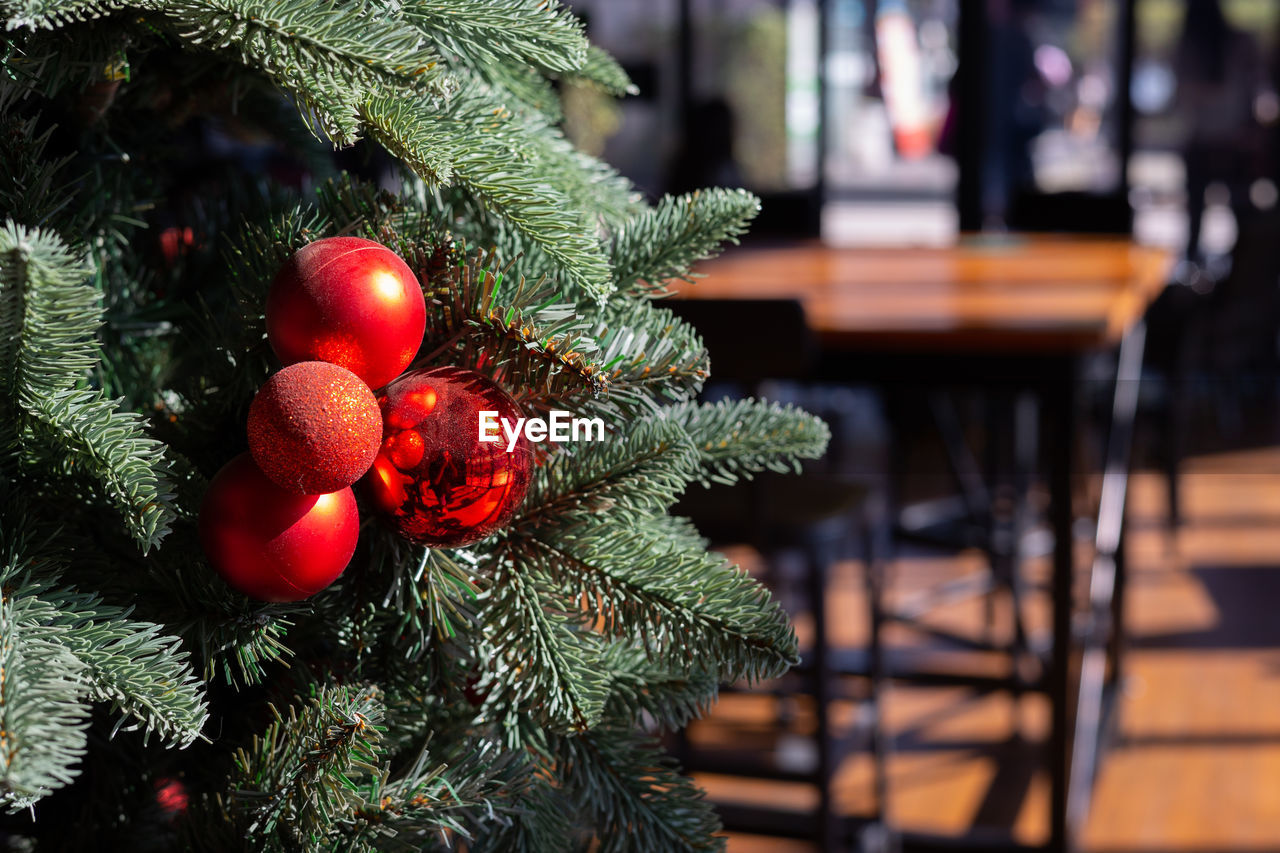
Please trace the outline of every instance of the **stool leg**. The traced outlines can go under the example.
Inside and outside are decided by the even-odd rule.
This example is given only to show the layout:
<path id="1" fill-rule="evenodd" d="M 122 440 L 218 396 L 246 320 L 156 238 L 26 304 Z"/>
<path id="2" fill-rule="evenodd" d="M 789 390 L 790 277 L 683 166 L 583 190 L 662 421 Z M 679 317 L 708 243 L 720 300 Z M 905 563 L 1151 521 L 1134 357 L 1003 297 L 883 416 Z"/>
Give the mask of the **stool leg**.
<path id="1" fill-rule="evenodd" d="M 815 780 L 819 790 L 818 839 L 820 849 L 826 853 L 835 853 L 839 848 L 838 822 L 834 807 L 832 785 L 835 769 L 835 744 L 830 719 L 830 703 L 833 696 L 829 646 L 827 636 L 826 599 L 826 586 L 829 550 L 823 543 L 811 541 L 805 547 L 809 604 L 813 623 L 812 661 L 813 699 L 815 705 L 817 765 Z"/>
<path id="2" fill-rule="evenodd" d="M 889 833 L 888 770 L 888 741 L 884 728 L 884 706 L 886 666 L 883 645 L 883 598 L 884 582 L 883 565 L 876 548 L 874 520 L 863 517 L 862 522 L 864 572 L 870 625 L 869 656 L 871 723 L 870 739 L 873 765 L 874 807 L 873 819 L 882 827 L 882 837 Z"/>

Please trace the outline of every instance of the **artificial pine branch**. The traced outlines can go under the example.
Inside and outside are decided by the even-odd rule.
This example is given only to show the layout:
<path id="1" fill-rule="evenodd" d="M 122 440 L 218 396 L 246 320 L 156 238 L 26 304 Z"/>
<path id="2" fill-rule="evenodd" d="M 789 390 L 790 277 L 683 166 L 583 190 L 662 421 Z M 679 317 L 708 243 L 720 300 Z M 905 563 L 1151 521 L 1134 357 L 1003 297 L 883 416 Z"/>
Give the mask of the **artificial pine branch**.
<path id="1" fill-rule="evenodd" d="M 101 321 L 98 293 L 80 282 L 87 271 L 57 238 L 42 231 L 25 229 L 10 222 L 0 232 L 0 363 L 0 395 L 6 399 L 13 436 L 23 447 L 27 462 L 38 461 L 72 476 L 89 478 L 105 498 L 120 511 L 137 543 L 145 550 L 157 544 L 168 531 L 173 515 L 162 444 L 144 435 L 138 415 L 118 411 L 118 403 L 104 399 L 99 392 L 74 388 L 95 360 L 96 349 L 91 337 Z"/>
<path id="2" fill-rule="evenodd" d="M 51 232 L 29 229 L 8 221 L 0 232 L 0 285 L 3 308 L 0 312 L 0 331 L 3 337 L 3 370 L 0 374 L 0 390 L 11 401 L 29 408 L 47 395 L 73 388 L 96 359 L 93 337 L 101 321 L 100 293 L 83 283 L 92 270 Z"/>
<path id="3" fill-rule="evenodd" d="M 335 95 L 343 91 L 369 92 L 391 88 L 411 92 L 440 92 L 446 78 L 437 54 L 422 45 L 420 33 L 400 21 L 333 2 L 317 3 L 306 0 L 149 0 L 139 5 L 159 10 L 177 29 L 181 39 L 208 49 L 233 52 L 246 65 L 261 69 L 285 88 L 300 93 L 327 92 Z"/>
<path id="4" fill-rule="evenodd" d="M 566 797 L 580 808 L 595 830 L 596 844 L 591 848 L 606 853 L 646 853 L 658 850 L 723 851 L 725 842 L 717 816 L 703 793 L 690 780 L 677 774 L 673 760 L 650 738 L 630 726 L 606 723 L 583 735 L 558 738 L 556 772 Z"/>
<path id="5" fill-rule="evenodd" d="M 14 601 L 13 617 L 24 632 L 61 645 L 85 665 L 80 677 L 89 700 L 109 702 L 125 716 L 134 718 L 147 734 L 156 733 L 172 746 L 186 747 L 199 736 L 208 714 L 202 684 L 194 677 L 178 638 L 164 634 L 161 625 L 128 619 L 129 610 L 103 604 L 100 598 L 63 589 L 38 589 Z"/>
<path id="6" fill-rule="evenodd" d="M 557 2 L 542 0 L 409 0 L 403 7 L 403 16 L 419 27 L 431 38 L 447 44 L 456 52 L 465 54 L 477 64 L 492 65 L 506 64 L 505 60 L 533 64 L 550 71 L 576 71 L 587 59 L 589 46 L 583 34 L 581 23 Z"/>
<path id="7" fill-rule="evenodd" d="M 472 834 L 464 821 L 469 812 L 484 811 L 497 821 L 496 810 L 508 811 L 511 798 L 526 789 L 531 781 L 527 777 L 509 780 L 505 777 L 513 756 L 500 752 L 498 744 L 483 740 L 473 751 L 443 759 L 430 748 L 430 743 L 424 744 L 404 770 L 392 776 L 386 768 L 372 777 L 368 789 L 363 793 L 366 804 L 354 811 L 351 819 L 343 825 L 341 838 L 333 849 L 355 851 L 371 849 L 412 853 L 424 849 L 424 843 L 434 840 L 442 850 L 452 849 L 457 838 L 470 838 Z"/>
<path id="8" fill-rule="evenodd" d="M 610 288 L 609 266 L 583 215 L 577 214 L 559 185 L 548 182 L 549 174 L 531 159 L 530 136 L 512 130 L 512 114 L 501 105 L 476 94 L 463 92 L 451 98 L 445 107 L 411 99 L 392 97 L 372 97 L 362 105 L 362 114 L 372 136 L 429 184 L 446 186 L 454 183 L 505 219 L 562 266 L 564 273 L 590 296 L 603 298 Z"/>
<path id="9" fill-rule="evenodd" d="M 713 554 L 690 524 L 664 514 L 687 483 L 783 467 L 821 451 L 826 429 L 805 415 L 756 405 L 720 410 L 691 403 L 710 368 L 696 331 L 647 299 L 740 230 L 756 204 L 747 193 L 708 192 L 648 206 L 612 168 L 573 149 L 558 128 L 550 77 L 621 93 L 634 89 L 616 63 L 584 41 L 581 25 L 558 4 L 534 0 L 415 0 L 326 5 L 293 0 L 2 0 L 14 75 L 0 86 L 0 130 L 19 144 L 0 169 L 0 211 L 91 248 L 95 280 L 87 287 L 73 252 L 24 254 L 11 226 L 0 263 L 0 426 L 22 444 L 0 459 L 0 529 L 4 533 L 0 717 L 6 731 L 23 698 L 52 709 L 54 752 L 39 758 L 21 752 L 3 771 L 10 806 L 66 783 L 74 773 L 77 730 L 86 701 L 112 701 L 129 721 L 181 746 L 200 730 L 205 700 L 183 653 L 207 682 L 220 725 L 186 769 L 193 805 L 181 822 L 184 841 L 214 850 L 240 845 L 271 849 L 715 849 L 718 824 L 695 790 L 660 759 L 637 726 L 678 726 L 707 707 L 721 680 L 770 677 L 795 660 L 795 636 L 761 587 Z M 493 375 L 532 412 L 556 407 L 607 418 L 606 441 L 549 451 L 518 520 L 504 533 L 450 554 L 409 546 L 366 524 L 356 561 L 332 591 L 297 605 L 256 604 L 229 590 L 200 556 L 195 520 L 208 475 L 243 443 L 234 425 L 273 363 L 261 328 L 264 294 L 281 261 L 308 241 L 339 234 L 365 235 L 409 256 L 428 297 L 428 335 L 419 365 L 459 363 Z M 418 174 L 394 195 L 343 177 L 309 193 L 273 190 L 217 172 L 204 183 L 177 169 L 155 104 L 177 98 L 166 119 L 206 114 L 278 138 L 323 180 L 323 145 L 309 140 L 296 119 L 272 123 L 273 85 L 294 99 L 312 131 L 342 146 L 369 135 Z M 68 136 L 39 116 L 66 115 L 109 58 L 131 69 L 105 115 L 75 129 L 81 153 L 62 162 Z M 156 434 L 172 444 L 171 464 L 98 387 L 158 410 Z M 314 696 L 277 719 L 222 772 L 269 698 Z M 158 259 L 149 225 L 170 226 L 195 226 L 178 258 Z M 109 364 L 96 368 L 97 290 L 107 295 Z M 36 517 L 71 506 L 77 535 L 54 537 Z M 120 828 L 142 825 L 136 789 L 110 812 Z M 193 218 L 166 200 L 182 193 L 204 212 Z M 162 546 L 140 556 L 122 530 L 146 547 L 171 526 Z M 30 260 L 47 262 L 47 281 L 34 288 Z M 179 473 L 175 499 L 161 478 L 169 466 Z M 11 671 L 25 686 L 18 697 L 5 692 Z M 34 509 L 14 507 L 12 486 Z M 129 755 L 130 737 L 111 743 Z"/>
<path id="10" fill-rule="evenodd" d="M 586 58 L 581 66 L 563 75 L 566 79 L 589 85 L 614 96 L 633 95 L 639 94 L 639 89 L 633 83 L 617 61 L 605 51 L 593 45 L 588 48 Z"/>
<path id="11" fill-rule="evenodd" d="M 606 663 L 611 674 L 611 692 L 605 711 L 605 718 L 635 725 L 647 724 L 663 730 L 679 729 L 708 711 L 717 698 L 719 685 L 714 668 L 702 667 L 672 669 L 654 662 L 643 648 L 625 643 L 613 643 L 607 652 Z"/>
<path id="12" fill-rule="evenodd" d="M 8 111 L 14 101 L 27 91 L 10 80 L 0 81 L 0 139 L 4 140 L 5 156 L 0 158 L 0 209 L 15 221 L 30 227 L 46 226 L 49 220 L 74 201 L 77 193 L 64 169 L 73 159 L 73 155 L 52 158 L 46 155 L 46 149 L 56 127 L 49 126 L 41 130 L 35 117 L 19 117 Z"/>
<path id="13" fill-rule="evenodd" d="M 76 766 L 85 750 L 88 709 L 77 699 L 83 689 L 84 664 L 61 645 L 23 631 L 14 613 L 13 594 L 7 591 L 0 595 L 0 806 L 11 812 L 27 808 L 45 795 L 70 783 L 76 774 Z"/>
<path id="14" fill-rule="evenodd" d="M 141 417 L 133 413 L 118 411 L 120 402 L 104 399 L 99 392 L 66 390 L 32 403 L 20 437 L 31 455 L 25 460 L 28 476 L 37 476 L 37 469 L 54 470 L 72 479 L 87 478 L 95 491 L 119 510 L 133 538 L 145 552 L 157 545 L 169 532 L 173 513 L 162 443 L 143 435 Z"/>
<path id="15" fill-rule="evenodd" d="M 643 301 L 619 298 L 611 301 L 605 308 L 592 314 L 591 336 L 597 340 L 600 348 L 599 359 L 606 370 L 610 385 L 609 394 L 600 408 L 620 411 L 631 417 L 654 413 L 664 404 L 689 400 L 697 394 L 710 373 L 710 360 L 704 345 L 694 329 L 667 310 Z"/>
<path id="16" fill-rule="evenodd" d="M 388 617 L 379 620 L 374 629 L 398 638 L 392 645 L 401 659 L 414 659 L 426 652 L 433 640 L 445 641 L 474 628 L 476 623 L 475 608 L 478 596 L 488 584 L 488 578 L 480 576 L 474 557 L 468 551 L 422 547 L 406 542 L 387 530 L 368 530 L 373 539 L 367 573 L 372 578 L 389 579 L 389 587 L 379 604 L 379 614 Z M 341 608 L 350 610 L 344 599 Z"/>
<path id="17" fill-rule="evenodd" d="M 688 670 L 713 662 L 719 679 L 757 681 L 778 676 L 798 661 L 795 635 L 786 616 L 764 587 L 717 554 L 687 549 L 668 532 L 672 521 L 662 516 L 643 522 L 619 522 L 607 517 L 581 524 L 559 537 L 531 538 L 532 556 L 558 585 L 561 596 L 578 603 L 589 623 L 605 634 L 641 644 L 655 662 Z"/>
<path id="18" fill-rule="evenodd" d="M 7 21 L 7 30 L 24 29 L 55 29 L 70 24 L 82 22 L 103 16 L 117 10 L 137 5 L 129 0 L 5 0 L 0 6 Z"/>
<path id="19" fill-rule="evenodd" d="M 353 781 L 379 772 L 383 707 L 376 688 L 325 687 L 310 701 L 290 707 L 286 716 L 273 708 L 275 717 L 264 733 L 236 753 L 231 799 L 225 806 L 231 818 L 250 835 L 265 840 L 269 849 L 317 849 L 336 820 L 346 821 L 354 811 L 368 806 Z"/>
<path id="20" fill-rule="evenodd" d="M 514 535 L 549 537 L 605 514 L 621 523 L 646 519 L 669 508 L 692 479 L 696 456 L 685 432 L 674 424 L 659 420 L 643 420 L 602 440 L 581 444 L 553 455 L 545 464 L 536 469 L 527 500 L 510 527 Z"/>
<path id="21" fill-rule="evenodd" d="M 728 484 L 766 470 L 782 473 L 799 473 L 800 460 L 821 458 L 830 439 L 830 430 L 822 420 L 795 407 L 759 400 L 739 400 L 723 400 L 713 404 L 685 403 L 673 406 L 663 412 L 662 417 L 683 426 L 696 447 L 701 467 L 698 478 L 705 486 L 713 482 Z"/>
<path id="22" fill-rule="evenodd" d="M 758 198 L 745 190 L 709 189 L 678 196 L 665 196 L 656 207 L 644 211 L 614 229 L 609 249 L 618 291 L 653 297 L 667 295 L 667 284 L 673 279 L 688 280 L 693 263 L 715 256 L 724 242 L 735 244 L 761 208 Z"/>
<path id="23" fill-rule="evenodd" d="M 511 853 L 573 853 L 583 848 L 589 840 L 576 818 L 578 817 L 553 783 L 552 774 L 539 766 L 529 765 L 527 769 L 528 784 L 522 791 L 523 808 L 508 815 L 495 815 L 493 819 L 481 821 L 476 827 L 473 850 L 499 850 Z M 554 758 L 546 757 L 547 764 L 554 764 Z"/>
<path id="24" fill-rule="evenodd" d="M 600 365 L 591 358 L 595 343 L 585 335 L 586 323 L 558 291 L 545 281 L 529 282 L 502 265 L 493 253 L 450 252 L 447 246 L 417 242 L 399 245 L 404 257 L 422 282 L 428 305 L 426 339 L 440 343 L 424 363 L 483 363 L 485 371 L 496 375 L 510 387 L 532 387 L 553 396 L 598 395 L 607 387 Z"/>
<path id="25" fill-rule="evenodd" d="M 536 566 L 526 563 L 519 566 L 504 564 L 496 571 L 481 612 L 487 626 L 487 634 L 494 647 L 491 660 L 485 663 L 481 687 L 495 692 L 491 705 L 513 712 L 531 713 L 561 730 L 584 731 L 598 723 L 608 694 L 607 674 L 601 671 L 597 661 L 604 647 L 598 636 L 576 628 L 577 619 L 567 613 L 567 602 L 558 600 L 551 592 L 553 584 Z M 510 678 L 509 673 L 520 673 L 519 678 Z"/>

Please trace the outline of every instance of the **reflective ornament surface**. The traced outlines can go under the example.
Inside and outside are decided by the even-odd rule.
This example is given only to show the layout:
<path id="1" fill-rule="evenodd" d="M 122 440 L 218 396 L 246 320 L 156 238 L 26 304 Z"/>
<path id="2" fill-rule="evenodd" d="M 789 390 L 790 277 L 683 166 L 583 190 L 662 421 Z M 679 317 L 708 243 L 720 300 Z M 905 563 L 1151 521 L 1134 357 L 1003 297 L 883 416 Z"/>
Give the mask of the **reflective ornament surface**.
<path id="1" fill-rule="evenodd" d="M 508 523 L 528 490 L 533 454 L 523 434 L 509 454 L 505 437 L 496 443 L 479 441 L 479 412 L 494 411 L 513 427 L 522 415 L 517 403 L 501 388 L 482 374 L 459 368 L 447 367 L 410 372 L 386 387 L 378 397 L 383 419 L 383 441 L 364 483 L 373 502 L 382 517 L 404 537 L 419 544 L 438 547 L 456 547 L 478 541 Z"/>

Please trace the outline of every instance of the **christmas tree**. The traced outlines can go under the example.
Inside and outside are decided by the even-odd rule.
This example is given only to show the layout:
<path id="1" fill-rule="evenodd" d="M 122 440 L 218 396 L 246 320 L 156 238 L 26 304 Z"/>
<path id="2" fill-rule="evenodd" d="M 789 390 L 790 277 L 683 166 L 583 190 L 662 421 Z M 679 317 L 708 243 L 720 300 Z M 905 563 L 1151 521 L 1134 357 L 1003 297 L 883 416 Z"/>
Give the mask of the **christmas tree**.
<path id="1" fill-rule="evenodd" d="M 713 849 L 723 845 L 714 811 L 659 747 L 657 737 L 709 708 L 721 683 L 777 677 L 797 659 L 790 622 L 759 584 L 708 548 L 691 524 L 667 512 L 683 490 L 793 467 L 824 452 L 827 427 L 804 412 L 759 401 L 697 402 L 711 366 L 697 333 L 660 305 L 668 283 L 740 235 L 759 205 L 746 191 L 711 189 L 650 204 L 610 167 L 576 150 L 560 129 L 563 87 L 588 86 L 621 97 L 633 88 L 619 65 L 586 41 L 581 23 L 550 0 L 5 0 L 5 75 L 0 81 L 0 689 L 0 829 L 23 849 L 646 850 Z M 201 509 L 214 474 L 245 451 L 250 402 L 280 367 L 264 317 L 271 282 L 300 248 L 337 235 L 375 241 L 405 260 L 425 298 L 425 334 L 410 369 L 451 367 L 480 373 L 530 417 L 560 410 L 606 423 L 604 440 L 532 445 L 526 496 L 489 535 L 459 547 L 419 544 L 387 520 L 361 488 L 355 555 L 331 586 L 294 602 L 263 602 L 226 583 L 200 539 Z"/>

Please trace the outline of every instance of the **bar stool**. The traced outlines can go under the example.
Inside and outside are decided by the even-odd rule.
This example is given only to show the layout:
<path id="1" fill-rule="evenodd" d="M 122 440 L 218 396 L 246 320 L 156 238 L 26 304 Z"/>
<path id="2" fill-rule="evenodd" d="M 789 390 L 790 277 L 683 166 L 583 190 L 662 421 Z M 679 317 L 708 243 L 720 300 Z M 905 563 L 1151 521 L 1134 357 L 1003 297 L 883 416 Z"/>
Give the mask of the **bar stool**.
<path id="1" fill-rule="evenodd" d="M 847 696 L 828 636 L 828 581 L 833 563 L 860 548 L 870 586 L 879 575 L 872 518 L 868 514 L 878 482 L 834 474 L 846 449 L 842 419 L 822 410 L 818 414 L 835 421 L 829 459 L 798 477 L 766 473 L 734 486 L 692 487 L 673 511 L 691 518 L 700 531 L 715 544 L 739 543 L 752 546 L 767 563 L 766 582 L 782 588 L 785 579 L 775 570 L 786 552 L 802 555 L 802 605 L 812 619 L 813 639 L 795 670 L 766 689 L 782 704 L 807 696 L 814 708 L 813 766 L 800 768 L 767 756 L 715 755 L 694 748 L 686 736 L 676 746 L 686 770 L 812 784 L 818 791 L 818 807 L 812 825 L 805 826 L 805 815 L 772 808 L 720 806 L 726 827 L 742 831 L 813 838 L 825 852 L 848 849 L 859 829 L 880 823 L 884 794 L 883 740 L 879 738 L 879 626 L 872 624 L 872 643 L 860 667 L 865 689 L 860 705 L 860 725 L 844 733 L 832 721 L 832 703 Z M 717 388 L 757 396 L 766 383 L 782 381 L 797 390 L 810 377 L 816 348 L 799 302 L 787 300 L 699 300 L 666 304 L 699 330 L 711 356 L 714 395 Z M 861 748 L 872 752 L 875 771 L 875 813 L 850 820 L 837 815 L 831 784 L 842 758 Z M 868 621 L 878 621 L 878 591 L 868 597 Z M 811 408 L 823 409 L 821 394 L 801 394 Z M 767 335 L 769 347 L 758 344 Z"/>

